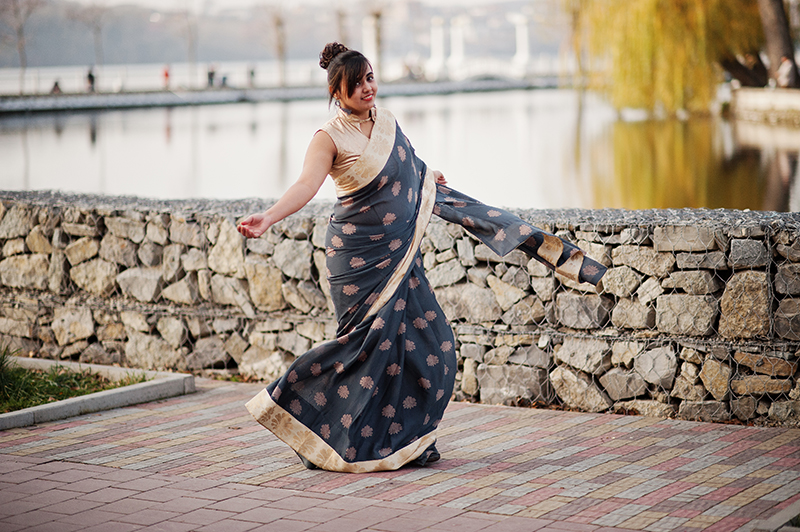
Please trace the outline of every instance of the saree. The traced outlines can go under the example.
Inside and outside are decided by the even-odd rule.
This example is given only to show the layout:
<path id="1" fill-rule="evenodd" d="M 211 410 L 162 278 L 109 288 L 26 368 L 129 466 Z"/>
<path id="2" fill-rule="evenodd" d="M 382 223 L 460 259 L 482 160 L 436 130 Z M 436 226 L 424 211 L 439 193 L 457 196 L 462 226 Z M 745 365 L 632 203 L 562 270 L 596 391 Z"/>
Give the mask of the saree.
<path id="1" fill-rule="evenodd" d="M 322 469 L 343 472 L 365 472 L 395 470 L 413 461 L 422 462 L 432 453 L 439 425 L 454 388 L 457 365 L 454 334 L 425 275 L 420 246 L 432 214 L 462 226 L 501 257 L 518 248 L 574 281 L 597 284 L 606 269 L 573 245 L 536 228 L 507 211 L 485 205 L 450 188 L 436 184 L 433 172 L 419 159 L 391 113 L 380 108 L 367 147 L 348 171 L 336 178 L 338 198 L 326 234 L 327 275 L 338 327 L 335 339 L 317 346 L 296 359 L 285 374 L 272 383 L 245 405 L 255 419 L 307 460 Z"/>

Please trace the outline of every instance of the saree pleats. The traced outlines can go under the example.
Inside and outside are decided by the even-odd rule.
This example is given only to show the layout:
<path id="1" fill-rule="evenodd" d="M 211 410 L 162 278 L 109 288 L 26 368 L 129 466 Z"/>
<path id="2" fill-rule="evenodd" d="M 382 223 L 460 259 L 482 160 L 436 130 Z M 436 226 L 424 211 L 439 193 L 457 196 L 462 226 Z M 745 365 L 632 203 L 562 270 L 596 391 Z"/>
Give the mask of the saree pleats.
<path id="1" fill-rule="evenodd" d="M 463 226 L 501 256 L 518 247 L 564 274 L 590 282 L 601 277 L 605 268 L 584 256 L 579 249 L 522 221 L 504 210 L 491 208 L 448 188 L 434 185 L 434 176 L 420 160 L 390 113 L 380 108 L 370 144 L 354 166 L 340 178 L 350 192 L 336 202 L 326 238 L 327 273 L 338 326 L 336 339 L 319 345 L 297 359 L 283 375 L 247 404 L 250 413 L 263 425 L 316 466 L 333 471 L 362 472 L 398 469 L 423 454 L 436 440 L 436 430 L 453 390 L 457 365 L 453 332 L 426 277 L 419 246 L 432 213 Z"/>

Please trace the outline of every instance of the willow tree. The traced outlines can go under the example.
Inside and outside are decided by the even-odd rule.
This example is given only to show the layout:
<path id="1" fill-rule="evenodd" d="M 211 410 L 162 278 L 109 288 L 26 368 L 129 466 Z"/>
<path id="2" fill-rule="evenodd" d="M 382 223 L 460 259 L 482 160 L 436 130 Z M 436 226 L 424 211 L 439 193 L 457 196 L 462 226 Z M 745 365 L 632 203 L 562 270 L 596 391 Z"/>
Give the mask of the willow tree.
<path id="1" fill-rule="evenodd" d="M 763 39 L 763 31 L 757 3 L 750 0 L 567 0 L 573 12 L 576 3 L 580 3 L 579 32 L 581 45 L 600 74 L 593 78 L 592 85 L 606 89 L 616 107 L 632 107 L 653 110 L 661 108 L 669 114 L 679 110 L 703 112 L 708 110 L 722 75 L 721 62 L 732 58 L 737 61 L 760 49 Z"/>

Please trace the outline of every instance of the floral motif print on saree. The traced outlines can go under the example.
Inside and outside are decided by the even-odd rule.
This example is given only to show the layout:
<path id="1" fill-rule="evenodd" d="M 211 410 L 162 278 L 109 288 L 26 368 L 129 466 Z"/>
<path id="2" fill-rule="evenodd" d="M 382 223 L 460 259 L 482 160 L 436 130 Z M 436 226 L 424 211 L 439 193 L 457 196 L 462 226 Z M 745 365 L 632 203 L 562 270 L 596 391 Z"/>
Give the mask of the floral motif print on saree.
<path id="1" fill-rule="evenodd" d="M 355 164 L 335 180 L 339 194 L 326 236 L 327 270 L 338 325 L 337 338 L 316 347 L 297 359 L 287 372 L 246 404 L 255 419 L 313 464 L 332 471 L 364 472 L 396 469 L 422 456 L 435 441 L 437 428 L 453 390 L 456 368 L 455 341 L 451 327 L 435 298 L 422 266 L 420 243 L 432 213 L 463 226 L 501 256 L 518 247 L 569 277 L 596 283 L 606 269 L 584 255 L 578 248 L 534 227 L 502 209 L 491 208 L 449 188 L 435 185 L 433 174 L 419 158 L 389 112 L 379 108 L 369 144 Z"/>

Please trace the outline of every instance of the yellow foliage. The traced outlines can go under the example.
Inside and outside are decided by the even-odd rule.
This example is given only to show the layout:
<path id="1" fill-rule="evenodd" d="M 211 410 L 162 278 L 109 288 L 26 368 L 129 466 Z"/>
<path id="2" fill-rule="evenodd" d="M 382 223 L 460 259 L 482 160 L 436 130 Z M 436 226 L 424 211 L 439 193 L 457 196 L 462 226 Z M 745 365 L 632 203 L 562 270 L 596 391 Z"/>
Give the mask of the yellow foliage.
<path id="1" fill-rule="evenodd" d="M 660 107 L 670 114 L 680 110 L 703 112 L 708 110 L 722 76 L 717 61 L 758 49 L 763 39 L 763 32 L 756 1 L 752 0 L 579 0 L 565 0 L 573 11 L 579 8 L 579 34 L 586 39 L 586 51 L 603 74 L 592 82 L 596 89 L 599 85 L 608 92 L 615 106 L 654 110 Z"/>

